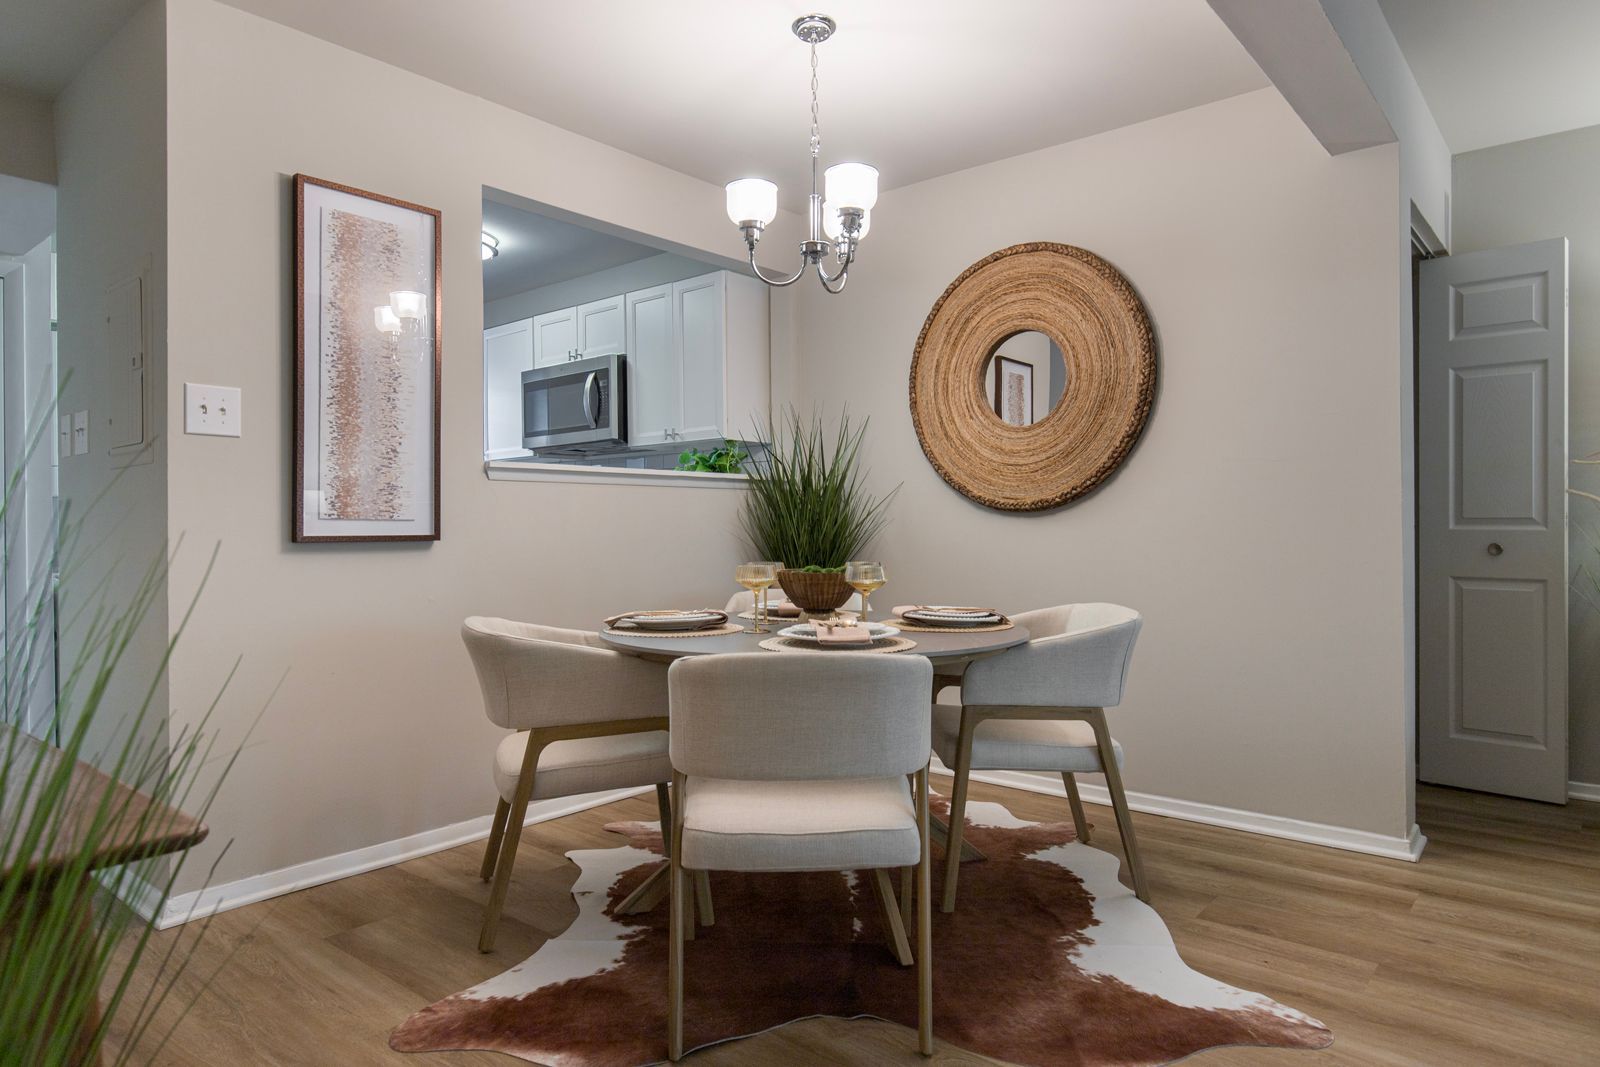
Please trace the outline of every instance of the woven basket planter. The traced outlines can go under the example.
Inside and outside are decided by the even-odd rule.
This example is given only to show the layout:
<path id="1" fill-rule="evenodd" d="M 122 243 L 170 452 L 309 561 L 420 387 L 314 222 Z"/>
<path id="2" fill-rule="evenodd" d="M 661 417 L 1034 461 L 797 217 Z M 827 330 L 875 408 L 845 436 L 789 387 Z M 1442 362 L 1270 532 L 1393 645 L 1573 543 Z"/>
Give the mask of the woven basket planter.
<path id="1" fill-rule="evenodd" d="M 846 582 L 842 572 L 817 572 L 789 569 L 779 571 L 779 584 L 789 599 L 808 615 L 827 614 L 836 610 L 849 600 L 853 590 Z"/>
<path id="2" fill-rule="evenodd" d="M 945 481 L 973 501 L 1003 511 L 1036 511 L 1058 507 L 1093 491 L 1127 458 L 1143 429 L 1157 390 L 1156 342 L 1148 313 L 1127 279 L 1102 258 L 1074 246 L 1036 241 L 1009 247 L 985 257 L 959 275 L 933 305 L 916 343 L 910 374 L 910 401 L 914 427 L 926 457 Z M 1009 337 L 1029 330 L 1043 333 L 1057 345 L 1066 361 L 1067 389 L 1055 408 L 1031 426 L 1013 426 L 996 417 L 984 395 L 984 377 L 992 354 Z"/>

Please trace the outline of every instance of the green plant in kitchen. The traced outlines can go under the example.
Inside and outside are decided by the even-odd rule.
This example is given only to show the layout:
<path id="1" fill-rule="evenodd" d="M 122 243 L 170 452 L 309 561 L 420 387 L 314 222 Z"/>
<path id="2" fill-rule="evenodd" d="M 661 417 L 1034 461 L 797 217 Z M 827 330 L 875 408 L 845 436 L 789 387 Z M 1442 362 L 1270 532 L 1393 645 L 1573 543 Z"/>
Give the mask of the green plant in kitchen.
<path id="1" fill-rule="evenodd" d="M 703 451 L 692 447 L 680 453 L 676 469 L 680 471 L 719 473 L 740 473 L 750 455 L 737 440 L 727 439 L 722 447 L 709 451 Z"/>
<path id="2" fill-rule="evenodd" d="M 840 586 L 849 593 L 842 580 L 843 566 L 858 557 L 884 526 L 899 486 L 882 496 L 873 496 L 865 486 L 866 473 L 860 462 L 860 450 L 869 420 L 854 425 L 848 414 L 841 415 L 836 431 L 830 438 L 819 416 L 806 421 L 791 409 L 781 427 L 775 427 L 766 462 L 752 465 L 748 473 L 749 487 L 741 517 L 742 526 L 758 558 L 784 561 L 790 570 L 841 573 Z"/>

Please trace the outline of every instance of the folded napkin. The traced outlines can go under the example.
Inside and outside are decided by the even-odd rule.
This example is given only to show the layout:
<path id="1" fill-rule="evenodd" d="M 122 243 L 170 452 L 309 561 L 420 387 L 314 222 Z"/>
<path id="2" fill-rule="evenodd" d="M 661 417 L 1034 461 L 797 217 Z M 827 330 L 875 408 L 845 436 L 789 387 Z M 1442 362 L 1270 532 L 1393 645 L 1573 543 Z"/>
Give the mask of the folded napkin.
<path id="1" fill-rule="evenodd" d="M 768 613 L 776 617 L 797 618 L 802 614 L 802 609 L 796 604 L 786 599 L 777 601 L 769 601 L 768 608 Z"/>
<path id="2" fill-rule="evenodd" d="M 723 624 L 727 622 L 728 616 L 726 612 L 716 609 L 700 609 L 688 610 L 667 609 L 663 610 L 646 610 L 625 612 L 606 618 L 603 623 L 610 628 L 618 623 L 636 617 L 651 617 L 664 618 L 688 616 L 704 617 L 707 626 Z"/>
<path id="3" fill-rule="evenodd" d="M 818 621 L 814 624 L 818 643 L 823 645 L 870 646 L 873 639 L 868 627 L 854 622 L 846 623 L 842 622 Z"/>

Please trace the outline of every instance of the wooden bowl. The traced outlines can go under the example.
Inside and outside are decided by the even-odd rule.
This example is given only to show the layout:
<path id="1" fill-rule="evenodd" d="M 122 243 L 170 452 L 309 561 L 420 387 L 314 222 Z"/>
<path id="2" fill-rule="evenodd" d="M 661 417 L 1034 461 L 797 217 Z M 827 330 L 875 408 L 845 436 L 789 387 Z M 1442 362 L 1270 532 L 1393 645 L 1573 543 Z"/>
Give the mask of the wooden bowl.
<path id="1" fill-rule="evenodd" d="M 779 584 L 791 602 L 797 605 L 806 615 L 827 614 L 836 610 L 848 601 L 853 591 L 846 581 L 843 572 L 817 572 L 783 568 L 778 575 Z"/>

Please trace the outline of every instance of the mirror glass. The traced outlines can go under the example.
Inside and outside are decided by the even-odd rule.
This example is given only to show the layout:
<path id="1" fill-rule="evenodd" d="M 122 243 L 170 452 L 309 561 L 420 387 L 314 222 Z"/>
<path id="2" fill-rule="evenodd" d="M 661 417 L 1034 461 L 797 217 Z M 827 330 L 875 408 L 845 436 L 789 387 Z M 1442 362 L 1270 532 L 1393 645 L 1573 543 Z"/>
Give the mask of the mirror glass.
<path id="1" fill-rule="evenodd" d="M 1067 369 L 1061 349 L 1045 334 L 1035 331 L 1027 331 L 1013 335 L 1002 342 L 984 365 L 984 390 L 989 409 L 1003 422 L 1017 426 L 1027 426 L 1043 420 L 1062 399 L 1067 385 Z"/>

